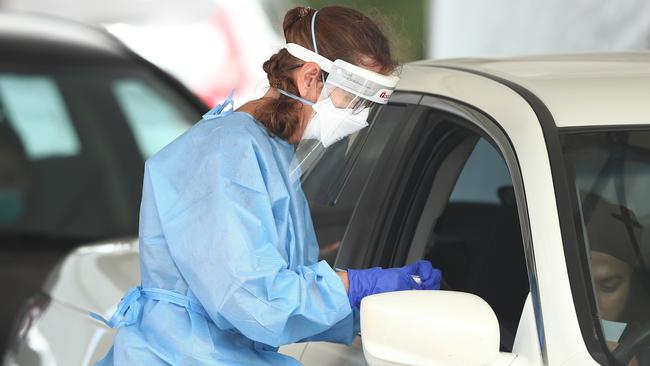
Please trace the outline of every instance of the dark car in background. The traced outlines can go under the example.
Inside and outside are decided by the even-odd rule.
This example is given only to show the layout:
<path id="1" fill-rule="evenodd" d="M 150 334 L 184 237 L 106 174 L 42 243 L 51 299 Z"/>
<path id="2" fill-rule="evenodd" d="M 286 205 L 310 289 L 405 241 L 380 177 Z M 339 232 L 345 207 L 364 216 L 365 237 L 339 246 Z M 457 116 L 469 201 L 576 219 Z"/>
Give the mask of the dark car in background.
<path id="1" fill-rule="evenodd" d="M 63 256 L 81 244 L 137 235 L 138 217 L 144 161 L 156 151 L 187 129 L 207 110 L 207 106 L 174 79 L 131 51 L 115 38 L 101 29 L 58 19 L 11 12 L 0 12 L 0 292 L 4 293 L 0 306 L 0 349 L 4 348 L 7 335 L 21 305 L 41 288 L 48 273 Z"/>

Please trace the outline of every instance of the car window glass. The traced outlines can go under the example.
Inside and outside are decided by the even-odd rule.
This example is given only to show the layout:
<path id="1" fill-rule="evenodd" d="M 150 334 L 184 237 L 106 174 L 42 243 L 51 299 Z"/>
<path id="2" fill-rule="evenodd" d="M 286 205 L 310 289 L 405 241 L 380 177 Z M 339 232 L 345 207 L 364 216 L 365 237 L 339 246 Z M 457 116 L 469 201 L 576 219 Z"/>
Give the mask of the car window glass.
<path id="1" fill-rule="evenodd" d="M 650 131 L 620 131 L 605 132 L 576 132 L 563 135 L 563 147 L 569 171 L 569 176 L 573 178 L 580 216 L 580 229 L 589 260 L 591 279 L 605 342 L 611 351 L 620 347 L 629 352 L 614 352 L 617 358 L 628 354 L 633 356 L 638 364 L 647 364 L 650 360 L 650 339 L 647 335 L 650 326 L 650 247 Z M 619 359 L 624 365 L 632 361 L 628 359 Z"/>
<path id="2" fill-rule="evenodd" d="M 473 151 L 466 163 L 459 177 L 449 200 L 452 202 L 469 202 L 491 204 L 500 204 L 499 189 L 505 187 L 510 187 L 512 184 L 506 164 L 493 146 L 484 139 L 480 139 L 475 146 Z M 482 184 L 475 184 L 480 181 Z"/>
<path id="3" fill-rule="evenodd" d="M 121 90 L 132 89 L 122 94 L 152 111 L 148 116 L 159 121 L 164 134 L 155 132 L 157 124 L 147 123 L 142 114 L 137 114 L 138 121 L 149 127 L 157 145 L 169 143 L 175 135 L 171 131 L 180 113 L 185 120 L 184 130 L 200 119 L 202 111 L 190 100 L 175 90 L 174 86 L 142 69 L 111 69 L 107 67 L 98 68 L 87 66 L 73 71 L 57 69 L 34 73 L 11 70 L 0 72 L 0 241 L 3 247 L 11 245 L 42 245 L 46 247 L 57 248 L 111 238 L 137 235 L 138 215 L 143 175 L 144 153 L 136 141 L 135 134 L 117 100 L 115 85 L 123 85 Z M 156 147 L 147 141 L 145 151 L 152 152 Z M 146 132 L 139 131 L 141 138 Z"/>
<path id="4" fill-rule="evenodd" d="M 350 159 L 346 159 L 346 166 L 330 168 L 342 170 L 345 178 L 340 194 L 334 203 L 330 205 L 311 201 L 310 205 L 315 229 L 320 249 L 320 257 L 333 265 L 354 208 L 361 195 L 361 191 L 378 162 L 379 157 L 387 147 L 387 142 L 398 129 L 397 128 L 407 112 L 407 106 L 400 104 L 390 104 L 377 111 L 377 117 L 369 128 L 364 129 L 340 147 Z M 317 184 L 322 181 L 328 182 L 328 179 L 317 177 L 326 175 L 327 171 L 323 170 L 313 175 L 305 188 L 307 190 L 311 189 L 309 184 Z"/>
<path id="5" fill-rule="evenodd" d="M 55 156 L 73 156 L 78 154 L 81 148 L 79 140 L 56 82 L 52 78 L 45 76 L 32 76 L 4 74 L 0 74 L 0 114 L 0 123 L 9 123 L 18 135 L 28 156 L 32 160 Z"/>
<path id="6" fill-rule="evenodd" d="M 137 144 L 144 158 L 147 159 L 190 127 L 192 121 L 186 120 L 185 114 L 179 111 L 173 100 L 153 89 L 142 81 L 135 79 L 122 79 L 113 82 L 113 91 L 119 105 L 123 112 L 135 138 Z"/>

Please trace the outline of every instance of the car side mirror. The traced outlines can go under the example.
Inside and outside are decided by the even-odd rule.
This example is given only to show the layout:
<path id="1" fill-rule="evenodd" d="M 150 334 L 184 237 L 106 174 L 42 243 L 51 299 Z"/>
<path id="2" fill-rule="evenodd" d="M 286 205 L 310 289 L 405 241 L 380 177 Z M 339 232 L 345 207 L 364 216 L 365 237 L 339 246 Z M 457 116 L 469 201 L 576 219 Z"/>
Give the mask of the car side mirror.
<path id="1" fill-rule="evenodd" d="M 467 293 L 447 291 L 400 291 L 374 295 L 364 298 L 361 303 L 361 330 L 364 354 L 367 362 L 370 366 L 407 365 L 509 365 L 517 356 L 499 352 L 500 336 L 499 323 L 491 307 L 480 297 Z"/>

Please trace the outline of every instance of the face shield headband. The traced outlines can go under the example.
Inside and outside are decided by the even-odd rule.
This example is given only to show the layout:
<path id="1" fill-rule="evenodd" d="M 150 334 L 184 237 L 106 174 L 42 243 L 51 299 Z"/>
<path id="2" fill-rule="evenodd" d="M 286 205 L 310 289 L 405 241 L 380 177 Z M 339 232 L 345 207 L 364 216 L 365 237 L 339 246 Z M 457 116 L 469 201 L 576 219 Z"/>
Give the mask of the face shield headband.
<path id="1" fill-rule="evenodd" d="M 332 61 L 306 48 L 294 43 L 289 43 L 284 46 L 290 54 L 295 57 L 306 62 L 313 62 L 319 65 L 322 70 L 328 73 L 328 76 L 324 79 L 324 83 L 331 88 L 339 88 L 357 97 L 379 104 L 386 104 L 388 101 L 399 79 L 396 75 L 385 75 L 371 71 L 339 59 Z"/>

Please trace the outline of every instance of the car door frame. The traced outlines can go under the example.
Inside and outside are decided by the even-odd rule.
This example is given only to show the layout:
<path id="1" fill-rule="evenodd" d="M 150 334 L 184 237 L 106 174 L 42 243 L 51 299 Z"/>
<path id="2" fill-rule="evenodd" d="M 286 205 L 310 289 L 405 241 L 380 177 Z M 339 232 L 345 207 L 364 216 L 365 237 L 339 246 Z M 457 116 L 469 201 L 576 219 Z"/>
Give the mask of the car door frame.
<path id="1" fill-rule="evenodd" d="M 526 194 L 518 157 L 507 135 L 497 121 L 482 111 L 473 106 L 456 101 L 447 97 L 431 95 L 424 95 L 420 102 L 420 105 L 455 115 L 465 123 L 458 126 L 469 129 L 494 146 L 506 164 L 514 189 L 517 210 L 522 238 L 523 249 L 525 256 L 528 275 L 529 293 L 530 301 L 523 305 L 522 313 L 531 312 L 534 316 L 534 324 L 527 324 L 526 327 L 531 327 L 536 330 L 536 339 L 522 341 L 536 343 L 536 350 L 526 349 L 529 353 L 525 355 L 531 364 L 547 364 L 546 336 L 544 332 L 545 327 L 539 291 L 537 265 L 535 259 L 535 252 L 530 227 Z M 522 321 L 528 321 L 522 314 Z M 524 308 L 531 305 L 531 309 Z"/>
<path id="2" fill-rule="evenodd" d="M 616 365 L 620 364 L 608 350 L 599 319 L 595 293 L 591 280 L 589 259 L 586 251 L 581 246 L 584 233 L 580 230 L 577 198 L 569 181 L 564 155 L 560 139 L 561 131 L 568 129 L 556 126 L 553 114 L 542 100 L 522 83 L 479 68 L 464 66 L 439 64 L 434 67 L 482 78 L 491 81 L 509 89 L 519 100 L 523 102 L 534 115 L 536 133 L 542 135 L 536 139 L 539 146 L 538 156 L 543 159 L 544 177 L 548 187 L 553 187 L 553 195 L 547 195 L 548 200 L 546 208 L 542 210 L 552 214 L 553 224 L 552 235 L 561 238 L 561 248 L 556 248 L 554 255 L 556 259 L 554 265 L 549 265 L 559 276 L 551 280 L 565 288 L 561 296 L 575 313 L 566 312 L 562 314 L 558 312 L 553 316 L 563 316 L 569 324 L 558 330 L 563 331 L 562 337 L 556 336 L 551 340 L 555 343 L 553 353 L 564 358 L 564 362 L 587 364 Z M 528 149 L 518 146 L 520 152 Z M 571 292 L 567 295 L 566 286 Z M 557 247 L 557 240 L 552 243 Z M 545 306 L 547 312 L 551 307 Z M 565 337 L 571 333 L 571 338 Z M 579 339 L 576 334 L 582 335 Z M 562 261 L 556 260 L 562 257 Z"/>
<path id="3" fill-rule="evenodd" d="M 597 336 L 603 331 L 593 318 L 595 308 L 593 290 L 583 278 L 590 274 L 584 271 L 589 260 L 579 246 L 574 224 L 573 200 L 567 180 L 559 142 L 558 130 L 551 113 L 541 100 L 523 85 L 499 76 L 497 72 L 467 63 L 456 63 L 448 64 L 444 62 L 416 63 L 405 66 L 401 75 L 400 90 L 434 95 L 473 107 L 489 116 L 506 135 L 518 159 L 524 186 L 537 273 L 537 281 L 544 322 L 544 364 L 563 364 L 568 361 L 584 364 L 611 364 L 603 347 Z"/>
<path id="4" fill-rule="evenodd" d="M 386 236 L 370 234 L 376 231 L 389 231 L 381 225 L 386 222 L 392 226 L 399 220 L 387 221 L 379 219 L 383 216 L 391 216 L 391 206 L 397 203 L 403 196 L 399 195 L 391 201 L 384 202 L 377 215 L 377 228 L 369 225 L 355 226 L 358 222 L 368 219 L 369 206 L 376 206 L 376 197 L 387 197 L 391 189 L 396 189 L 396 181 L 409 174 L 408 170 L 397 170 L 399 164 L 416 152 L 408 151 L 407 147 L 414 137 L 419 137 L 418 127 L 428 123 L 428 114 L 434 109 L 457 117 L 459 121 L 453 122 L 486 138 L 495 145 L 504 159 L 512 178 L 517 200 L 517 206 L 522 233 L 529 277 L 529 285 L 535 322 L 532 326 L 537 330 L 538 354 L 529 354 L 526 358 L 539 360 L 542 364 L 546 364 L 544 325 L 537 282 L 537 272 L 524 190 L 518 159 L 504 131 L 500 129 L 498 124 L 486 114 L 468 105 L 447 98 L 426 93 L 417 93 L 421 98 L 411 97 L 412 102 L 418 99 L 416 112 L 407 120 L 400 136 L 395 136 L 398 142 L 390 154 L 392 158 L 368 180 L 368 185 L 364 190 L 345 234 L 344 243 L 355 243 L 354 247 L 343 245 L 337 259 L 337 266 L 344 268 L 355 268 L 382 265 L 400 265 L 404 263 L 394 263 L 395 253 L 401 251 L 392 246 L 393 242 L 384 242 Z M 364 236 L 370 236 L 372 242 L 359 243 Z M 389 262 L 384 261 L 387 256 L 392 257 Z M 385 172 L 394 172 L 390 176 Z"/>

